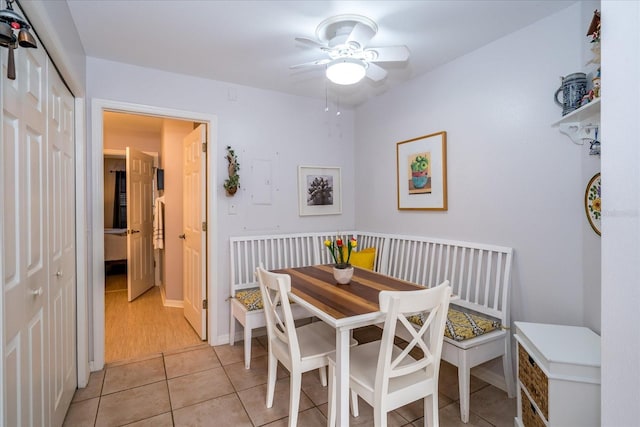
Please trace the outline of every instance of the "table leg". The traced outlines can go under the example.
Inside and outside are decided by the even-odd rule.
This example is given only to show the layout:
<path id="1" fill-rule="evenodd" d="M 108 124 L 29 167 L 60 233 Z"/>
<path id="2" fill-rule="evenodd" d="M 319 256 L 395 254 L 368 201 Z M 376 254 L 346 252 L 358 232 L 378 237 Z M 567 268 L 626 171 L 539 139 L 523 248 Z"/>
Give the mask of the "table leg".
<path id="1" fill-rule="evenodd" d="M 349 362 L 350 340 L 350 328 L 338 328 L 336 331 L 336 364 L 335 377 L 336 387 L 336 403 L 337 427 L 345 427 L 349 425 Z"/>

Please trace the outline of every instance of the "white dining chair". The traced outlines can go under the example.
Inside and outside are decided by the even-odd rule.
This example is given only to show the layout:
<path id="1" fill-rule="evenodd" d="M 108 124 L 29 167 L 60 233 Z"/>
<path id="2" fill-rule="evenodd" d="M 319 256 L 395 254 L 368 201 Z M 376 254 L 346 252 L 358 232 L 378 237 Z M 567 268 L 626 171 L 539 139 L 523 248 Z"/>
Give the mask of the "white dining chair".
<path id="1" fill-rule="evenodd" d="M 291 279 L 289 275 L 270 272 L 260 266 L 256 270 L 262 296 L 266 321 L 268 341 L 268 378 L 266 404 L 267 408 L 272 408 L 277 372 L 278 360 L 290 373 L 289 427 L 297 426 L 297 420 L 301 389 L 302 373 L 319 369 L 322 386 L 327 386 L 326 368 L 328 364 L 327 354 L 335 352 L 336 334 L 335 329 L 323 322 L 314 322 L 296 328 L 291 310 L 288 294 L 291 290 Z M 351 345 L 356 345 L 357 341 L 352 338 Z"/>
<path id="2" fill-rule="evenodd" d="M 350 353 L 350 388 L 373 408 L 375 427 L 383 427 L 387 425 L 387 413 L 419 399 L 424 398 L 424 414 L 425 426 L 438 427 L 438 380 L 444 330 L 451 292 L 450 282 L 446 281 L 437 287 L 413 291 L 381 291 L 379 295 L 380 310 L 386 314 L 381 340 L 368 343 L 354 347 Z M 329 412 L 328 417 L 330 426 L 335 426 L 336 417 L 335 404 L 335 354 L 329 355 Z M 404 328 L 412 338 L 404 349 L 395 345 L 394 340 L 397 328 Z M 422 326 L 418 331 L 406 317 L 419 312 L 429 312 Z M 357 408 L 353 409 L 353 416 L 358 416 Z"/>

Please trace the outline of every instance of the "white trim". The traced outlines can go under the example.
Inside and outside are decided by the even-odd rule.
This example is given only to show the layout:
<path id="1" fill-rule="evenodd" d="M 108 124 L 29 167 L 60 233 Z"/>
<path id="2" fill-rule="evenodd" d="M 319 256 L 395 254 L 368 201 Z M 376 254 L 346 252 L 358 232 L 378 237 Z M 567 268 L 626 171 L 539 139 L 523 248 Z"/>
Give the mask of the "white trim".
<path id="1" fill-rule="evenodd" d="M 77 346 L 76 350 L 77 362 L 77 384 L 80 389 L 88 384 L 90 371 L 89 356 L 89 339 L 87 301 L 88 295 L 87 283 L 91 283 L 88 279 L 87 226 L 86 195 L 87 188 L 86 183 L 86 121 L 85 98 L 75 98 L 75 109 L 74 113 L 75 127 L 75 189 L 76 193 L 75 202 L 76 228 L 75 226 L 76 260 L 76 334 Z"/>
<path id="2" fill-rule="evenodd" d="M 160 290 L 162 302 L 163 306 L 168 307 L 179 308 L 183 308 L 184 306 L 183 300 L 172 300 L 166 299 L 166 295 L 164 286 L 160 286 Z"/>
<path id="3" fill-rule="evenodd" d="M 104 215 L 102 205 L 104 201 L 103 176 L 103 111 L 113 111 L 144 114 L 207 123 L 207 140 L 210 153 L 207 157 L 207 222 L 209 226 L 207 232 L 207 296 L 210 307 L 217 307 L 218 298 L 213 272 L 217 271 L 217 255 L 216 251 L 217 231 L 217 214 L 213 206 L 216 199 L 216 163 L 214 159 L 217 147 L 217 119 L 216 115 L 193 112 L 93 98 L 91 108 L 92 174 L 90 207 L 93 213 L 93 223 L 91 229 L 93 244 L 91 251 L 91 257 L 93 276 L 89 283 L 93 283 L 93 359 L 91 363 L 91 370 L 101 370 L 104 366 L 104 330 L 105 326 L 104 299 L 104 235 L 103 231 Z M 216 346 L 220 341 L 216 336 L 218 320 L 215 315 L 209 315 L 207 329 L 208 343 Z"/>

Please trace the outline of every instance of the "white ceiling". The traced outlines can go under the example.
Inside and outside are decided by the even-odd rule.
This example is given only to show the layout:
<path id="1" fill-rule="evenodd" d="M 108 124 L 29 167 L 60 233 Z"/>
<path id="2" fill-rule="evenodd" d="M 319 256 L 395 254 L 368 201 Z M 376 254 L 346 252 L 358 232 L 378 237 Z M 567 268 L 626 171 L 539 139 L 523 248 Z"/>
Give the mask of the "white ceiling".
<path id="1" fill-rule="evenodd" d="M 425 73 L 451 60 L 575 3 L 575 1 L 526 1 L 522 0 L 478 1 L 449 0 L 443 1 L 289 1 L 137 0 L 67 0 L 87 56 L 298 95 L 325 99 L 325 84 L 332 95 L 339 94 L 341 104 L 357 105 L 397 84 Z M 321 52 L 295 41 L 295 37 L 315 38 L 316 26 L 325 18 L 344 13 L 364 15 L 374 20 L 380 29 L 369 43 L 369 47 L 405 45 L 412 51 L 408 63 L 379 63 L 389 72 L 384 82 L 374 83 L 367 79 L 346 88 L 326 83 L 323 66 L 293 70 L 289 66 L 327 57 Z"/>

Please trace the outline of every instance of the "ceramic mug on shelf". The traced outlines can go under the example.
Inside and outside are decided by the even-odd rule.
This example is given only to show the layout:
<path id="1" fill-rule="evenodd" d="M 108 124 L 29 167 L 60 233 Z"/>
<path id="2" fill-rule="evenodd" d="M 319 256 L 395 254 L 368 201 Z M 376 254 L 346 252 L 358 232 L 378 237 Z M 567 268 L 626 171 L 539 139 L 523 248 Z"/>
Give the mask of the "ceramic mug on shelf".
<path id="1" fill-rule="evenodd" d="M 555 92 L 554 99 L 555 103 L 563 108 L 562 114 L 563 116 L 571 112 L 580 107 L 582 98 L 587 92 L 587 78 L 585 73 L 577 72 L 562 78 L 562 86 Z M 562 91 L 563 99 L 562 103 L 558 99 L 558 95 Z"/>

